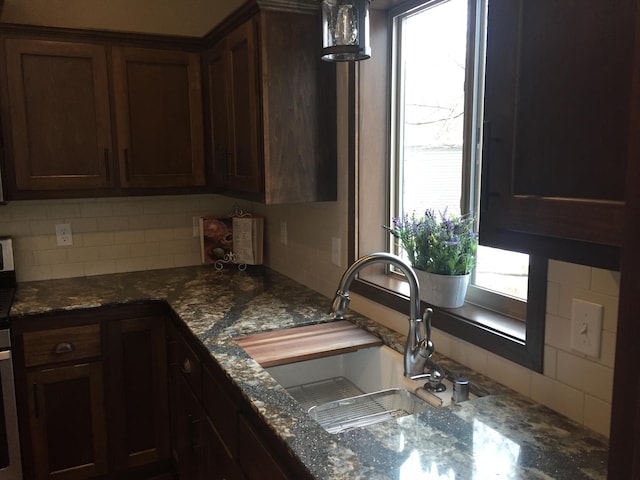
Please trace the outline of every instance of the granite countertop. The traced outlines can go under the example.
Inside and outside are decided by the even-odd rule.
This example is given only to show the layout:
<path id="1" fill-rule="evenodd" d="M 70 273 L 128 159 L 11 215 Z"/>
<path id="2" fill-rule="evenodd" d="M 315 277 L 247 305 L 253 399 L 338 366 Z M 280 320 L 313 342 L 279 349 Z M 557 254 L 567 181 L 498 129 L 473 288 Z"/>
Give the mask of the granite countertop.
<path id="1" fill-rule="evenodd" d="M 486 396 L 445 408 L 435 409 L 335 435 L 329 434 L 306 414 L 286 391 L 235 343 L 234 336 L 330 321 L 327 313 L 329 299 L 267 268 L 256 267 L 243 273 L 232 267 L 222 271 L 204 266 L 78 278 L 19 283 L 10 319 L 15 322 L 34 314 L 154 300 L 166 301 L 236 384 L 251 406 L 286 444 L 294 456 L 318 479 L 440 479 L 454 480 L 498 478 L 521 479 L 604 479 L 607 475 L 608 444 L 605 438 L 443 357 L 436 359 L 444 369 L 468 377 Z M 351 311 L 347 318 L 381 337 L 386 344 L 401 352 L 404 344 L 403 336 Z"/>

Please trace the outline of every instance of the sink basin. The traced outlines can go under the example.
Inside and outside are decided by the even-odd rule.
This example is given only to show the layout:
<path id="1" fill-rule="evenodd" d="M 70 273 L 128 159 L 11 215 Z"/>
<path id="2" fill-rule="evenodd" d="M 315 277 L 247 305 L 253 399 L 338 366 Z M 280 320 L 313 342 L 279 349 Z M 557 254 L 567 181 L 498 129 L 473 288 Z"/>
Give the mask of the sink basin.
<path id="1" fill-rule="evenodd" d="M 271 367 L 266 369 L 276 381 L 286 388 L 305 407 L 318 406 L 317 394 L 312 392 L 310 399 L 302 399 L 304 391 L 330 383 L 341 383 L 332 388 L 327 386 L 327 391 L 336 390 L 336 398 L 331 398 L 330 394 L 325 398 L 320 398 L 325 402 L 366 393 L 373 393 L 391 389 L 403 389 L 416 395 L 435 407 L 446 406 L 451 403 L 452 384 L 448 380 L 444 379 L 445 391 L 436 393 L 424 389 L 426 380 L 411 380 L 403 376 L 403 355 L 387 346 L 384 345 L 366 348 L 351 352 Z M 344 396 L 340 396 L 342 390 L 347 390 Z M 355 390 L 348 389 L 355 386 Z"/>

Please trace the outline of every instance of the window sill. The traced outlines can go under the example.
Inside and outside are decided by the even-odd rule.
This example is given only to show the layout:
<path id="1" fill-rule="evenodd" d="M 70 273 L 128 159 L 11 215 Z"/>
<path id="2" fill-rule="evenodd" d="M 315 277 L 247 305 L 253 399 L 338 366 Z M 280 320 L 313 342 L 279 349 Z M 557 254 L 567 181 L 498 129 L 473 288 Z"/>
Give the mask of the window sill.
<path id="1" fill-rule="evenodd" d="M 543 335 L 539 330 L 523 322 L 474 305 L 467 302 L 463 307 L 452 309 L 434 307 L 423 301 L 422 305 L 433 308 L 432 326 L 452 335 L 538 372 L 542 371 L 542 347 L 533 349 L 531 345 L 542 344 L 542 341 L 536 342 L 532 337 Z M 350 287 L 353 292 L 400 312 L 409 312 L 409 289 L 406 281 L 392 275 L 364 272 Z"/>

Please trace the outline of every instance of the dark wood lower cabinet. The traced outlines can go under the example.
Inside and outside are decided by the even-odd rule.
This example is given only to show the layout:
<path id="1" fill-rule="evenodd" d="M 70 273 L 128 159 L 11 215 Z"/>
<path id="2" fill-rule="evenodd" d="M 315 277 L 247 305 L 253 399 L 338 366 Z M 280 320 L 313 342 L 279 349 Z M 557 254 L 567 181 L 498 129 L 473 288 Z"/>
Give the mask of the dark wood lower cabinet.
<path id="1" fill-rule="evenodd" d="M 286 455 L 274 436 L 250 408 L 246 401 L 230 382 L 205 348 L 178 322 L 167 323 L 169 367 L 169 394 L 171 409 L 171 421 L 173 456 L 181 480 L 303 480 L 311 478 L 304 468 Z"/>
<path id="2" fill-rule="evenodd" d="M 152 480 L 178 478 L 182 480 L 303 480 L 309 477 L 305 470 L 287 454 L 285 448 L 264 424 L 206 349 L 178 319 L 172 318 L 166 305 L 151 303 L 137 305 L 38 315 L 17 319 L 11 324 L 17 399 L 25 480 Z"/>
<path id="3" fill-rule="evenodd" d="M 41 315 L 14 320 L 12 324 L 12 336 L 19 420 L 25 480 L 81 480 L 85 479 L 118 480 L 150 479 L 171 471 L 168 419 L 167 374 L 164 308 L 156 304 L 149 304 Z"/>

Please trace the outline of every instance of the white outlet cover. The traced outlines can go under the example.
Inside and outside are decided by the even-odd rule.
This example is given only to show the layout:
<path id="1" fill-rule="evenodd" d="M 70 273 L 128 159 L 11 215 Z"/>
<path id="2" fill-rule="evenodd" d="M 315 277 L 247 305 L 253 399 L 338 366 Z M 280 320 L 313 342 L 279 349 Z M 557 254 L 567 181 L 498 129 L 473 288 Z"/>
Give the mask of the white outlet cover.
<path id="1" fill-rule="evenodd" d="M 73 239 L 72 232 L 70 224 L 55 224 L 57 246 L 69 246 L 73 245 Z"/>
<path id="2" fill-rule="evenodd" d="M 577 299 L 573 299 L 572 304 L 571 333 L 570 347 L 574 350 L 594 358 L 600 358 L 602 330 L 603 306 L 601 305 Z"/>

